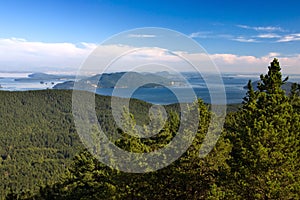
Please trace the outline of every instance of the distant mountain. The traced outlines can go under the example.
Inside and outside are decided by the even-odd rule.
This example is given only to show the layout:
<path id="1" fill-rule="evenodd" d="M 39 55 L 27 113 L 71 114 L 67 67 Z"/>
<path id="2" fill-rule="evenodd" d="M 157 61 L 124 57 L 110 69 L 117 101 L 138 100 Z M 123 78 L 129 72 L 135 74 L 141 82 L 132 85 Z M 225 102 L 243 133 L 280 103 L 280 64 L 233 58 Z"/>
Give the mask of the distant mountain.
<path id="1" fill-rule="evenodd" d="M 58 80 L 71 79 L 75 79 L 75 76 L 71 75 L 57 75 L 42 73 L 35 73 L 28 75 L 28 77 L 26 78 L 18 78 L 14 80 L 16 81 L 20 81 L 18 82 L 27 81 L 25 82 L 32 81 L 49 81 L 49 80 L 53 81 Z"/>
<path id="2" fill-rule="evenodd" d="M 293 82 L 287 82 L 281 87 L 286 93 L 286 94 L 290 93 Z M 257 85 L 258 87 L 258 83 L 262 82 L 259 80 L 252 82 L 252 88 L 253 86 L 254 90 L 258 90 Z M 246 84 L 244 87 L 244 89 L 248 89 Z"/>
<path id="3" fill-rule="evenodd" d="M 142 87 L 148 88 L 167 86 L 171 86 L 176 83 L 170 79 L 162 76 L 161 76 L 154 74 L 147 73 L 143 74 L 135 72 L 119 72 L 115 73 L 105 73 L 101 75 L 100 74 L 87 78 L 83 79 L 79 81 L 80 85 L 84 87 L 103 88 L 112 88 L 116 87 L 121 88 L 130 88 L 139 86 Z M 74 86 L 74 81 L 65 81 L 67 82 L 57 84 L 52 88 L 54 89 L 72 89 Z"/>
<path id="4" fill-rule="evenodd" d="M 42 79 L 40 78 L 47 79 L 52 79 L 59 78 L 61 77 L 57 75 L 53 75 L 44 73 L 35 73 L 28 75 L 29 78 L 36 79 Z"/>
<path id="5" fill-rule="evenodd" d="M 55 84 L 57 85 L 53 86 L 53 89 L 65 89 L 70 90 L 68 89 L 73 89 L 74 85 L 74 81 L 66 81 L 66 82 Z"/>

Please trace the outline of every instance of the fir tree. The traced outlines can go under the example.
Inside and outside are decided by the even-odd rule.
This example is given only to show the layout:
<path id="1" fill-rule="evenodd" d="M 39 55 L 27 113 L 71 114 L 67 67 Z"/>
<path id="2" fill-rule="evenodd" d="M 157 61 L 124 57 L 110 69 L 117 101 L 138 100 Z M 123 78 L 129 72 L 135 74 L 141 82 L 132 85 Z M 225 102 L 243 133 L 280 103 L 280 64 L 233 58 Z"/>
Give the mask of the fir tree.
<path id="1" fill-rule="evenodd" d="M 231 123 L 230 138 L 233 146 L 229 163 L 231 170 L 230 176 L 233 180 L 230 187 L 235 192 L 236 196 L 242 199 L 292 199 L 299 198 L 300 190 L 299 155 L 299 135 L 300 131 L 299 114 L 293 107 L 288 96 L 287 97 L 281 87 L 287 79 L 282 80 L 281 69 L 278 60 L 274 59 L 266 75 L 261 75 L 261 82 L 258 86 L 259 91 L 254 92 L 250 81 L 248 85 L 249 90 L 246 97 L 242 108 L 235 116 L 235 120 Z"/>

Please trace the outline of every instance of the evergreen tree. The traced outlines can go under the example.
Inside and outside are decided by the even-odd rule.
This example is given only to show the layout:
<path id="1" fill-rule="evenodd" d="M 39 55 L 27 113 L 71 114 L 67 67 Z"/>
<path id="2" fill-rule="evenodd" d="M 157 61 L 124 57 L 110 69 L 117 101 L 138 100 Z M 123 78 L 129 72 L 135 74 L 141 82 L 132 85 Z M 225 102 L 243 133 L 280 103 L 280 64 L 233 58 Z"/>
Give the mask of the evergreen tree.
<path id="1" fill-rule="evenodd" d="M 292 105 L 289 98 L 281 88 L 288 78 L 282 80 L 281 69 L 278 60 L 274 59 L 269 68 L 268 72 L 265 76 L 261 75 L 261 82 L 258 86 L 259 91 L 254 92 L 250 81 L 248 87 L 248 92 L 241 110 L 237 113 L 229 126 L 229 137 L 232 143 L 232 147 L 231 158 L 228 162 L 231 168 L 231 174 L 228 174 L 233 181 L 227 184 L 239 199 L 298 199 L 300 192 L 299 152 L 300 148 L 299 141 L 300 126 L 299 113 Z"/>

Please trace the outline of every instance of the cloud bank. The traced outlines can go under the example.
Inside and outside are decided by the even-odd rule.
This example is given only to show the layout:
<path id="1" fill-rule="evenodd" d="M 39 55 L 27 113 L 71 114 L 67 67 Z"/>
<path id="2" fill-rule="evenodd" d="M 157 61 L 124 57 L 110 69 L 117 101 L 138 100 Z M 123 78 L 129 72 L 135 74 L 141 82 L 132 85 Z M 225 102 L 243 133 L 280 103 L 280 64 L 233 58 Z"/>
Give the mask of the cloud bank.
<path id="1" fill-rule="evenodd" d="M 81 43 L 77 45 L 70 43 L 55 43 L 33 42 L 18 38 L 10 38 L 8 39 L 0 38 L 0 70 L 5 71 L 11 70 L 28 71 L 32 70 L 36 71 L 50 70 L 48 69 L 57 70 L 69 70 L 74 69 L 80 66 L 83 61 L 92 51 L 96 46 L 95 44 Z"/>
<path id="2" fill-rule="evenodd" d="M 0 39 L 0 71 L 17 71 L 64 72 L 76 72 L 85 61 L 88 56 L 96 49 L 97 45 L 90 43 L 82 43 L 78 44 L 66 43 L 53 43 L 33 42 L 23 39 L 11 38 L 9 39 Z M 284 73 L 289 74 L 300 74 L 300 54 L 285 56 L 275 52 L 270 52 L 269 54 L 261 57 L 257 57 L 249 55 L 221 54 L 210 54 L 209 57 L 217 66 L 221 72 L 249 72 L 264 73 L 267 69 L 267 67 L 274 57 L 278 58 L 281 64 Z M 179 71 L 188 71 L 187 63 L 182 61 L 181 56 L 201 64 L 201 71 L 211 71 L 206 64 L 208 61 L 206 55 L 196 53 L 192 54 L 184 52 L 174 52 L 172 54 L 166 49 L 153 48 L 134 51 L 126 55 L 120 56 L 113 66 L 115 70 L 123 71 L 132 68 L 132 66 L 154 63 L 158 63 L 175 68 Z M 134 47 L 118 45 L 108 45 L 102 47 L 101 51 L 98 55 L 98 62 L 95 66 L 101 66 L 101 58 L 113 57 L 114 55 L 118 55 L 118 52 L 131 51 L 135 49 Z"/>

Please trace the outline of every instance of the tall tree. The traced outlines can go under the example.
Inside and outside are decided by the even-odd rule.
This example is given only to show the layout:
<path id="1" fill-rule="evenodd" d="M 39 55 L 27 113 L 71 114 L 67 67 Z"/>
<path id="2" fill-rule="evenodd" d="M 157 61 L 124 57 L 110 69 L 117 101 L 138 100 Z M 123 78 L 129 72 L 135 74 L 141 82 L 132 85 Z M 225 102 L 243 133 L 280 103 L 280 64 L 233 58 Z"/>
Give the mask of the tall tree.
<path id="1" fill-rule="evenodd" d="M 232 145 L 231 159 L 228 162 L 231 168 L 231 173 L 230 175 L 233 180 L 230 185 L 231 189 L 235 192 L 236 196 L 242 199 L 298 199 L 300 192 L 299 152 L 300 148 L 299 141 L 300 126 L 299 117 L 299 111 L 295 110 L 291 103 L 290 99 L 280 87 L 287 81 L 287 78 L 282 81 L 281 69 L 278 60 L 274 59 L 270 66 L 267 75 L 261 75 L 261 82 L 258 86 L 259 91 L 254 91 L 250 81 L 248 85 L 249 90 L 245 99 L 242 109 L 235 115 L 235 119 L 230 124 L 229 135 Z"/>

